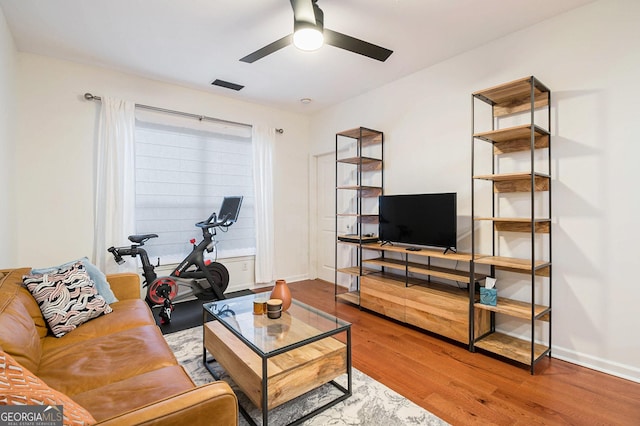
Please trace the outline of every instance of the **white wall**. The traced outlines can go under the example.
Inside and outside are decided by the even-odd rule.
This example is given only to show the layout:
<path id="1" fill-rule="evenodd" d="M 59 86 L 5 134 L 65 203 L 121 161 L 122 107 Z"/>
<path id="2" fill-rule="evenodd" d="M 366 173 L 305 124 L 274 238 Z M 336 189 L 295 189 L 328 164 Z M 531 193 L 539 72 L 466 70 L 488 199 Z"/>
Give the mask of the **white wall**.
<path id="1" fill-rule="evenodd" d="M 308 134 L 308 118 L 259 105 L 236 101 L 209 93 L 159 82 L 110 70 L 24 53 L 18 53 L 19 90 L 16 121 L 17 141 L 15 180 L 19 193 L 16 214 L 19 219 L 15 225 L 20 236 L 17 246 L 17 258 L 14 265 L 45 266 L 86 255 L 91 257 L 93 240 L 94 170 L 94 148 L 100 104 L 82 99 L 85 92 L 122 98 L 143 104 L 252 124 L 262 123 L 285 129 L 284 134 L 277 136 L 275 156 L 275 184 L 276 276 L 292 281 L 306 278 L 308 269 L 308 177 L 307 168 L 308 146 L 305 142 Z"/>
<path id="2" fill-rule="evenodd" d="M 15 172 L 15 153 L 14 128 L 16 96 L 15 92 L 16 78 L 16 59 L 17 53 L 3 13 L 0 8 L 0 268 L 12 266 L 17 258 L 15 250 L 17 235 L 15 231 L 15 190 L 13 176 Z"/>
<path id="3" fill-rule="evenodd" d="M 529 75 L 535 75 L 552 90 L 553 198 L 553 356 L 640 382 L 640 342 L 637 337 L 640 321 L 637 304 L 640 296 L 635 260 L 640 236 L 637 218 L 640 206 L 637 184 L 640 180 L 640 149 L 636 127 L 640 94 L 640 3 L 636 0 L 602 0 L 562 15 L 463 54 L 317 114 L 311 121 L 312 154 L 332 151 L 335 132 L 358 126 L 368 126 L 385 132 L 385 193 L 458 191 L 459 216 L 466 216 L 465 224 L 459 231 L 460 249 L 469 250 L 471 92 Z"/>

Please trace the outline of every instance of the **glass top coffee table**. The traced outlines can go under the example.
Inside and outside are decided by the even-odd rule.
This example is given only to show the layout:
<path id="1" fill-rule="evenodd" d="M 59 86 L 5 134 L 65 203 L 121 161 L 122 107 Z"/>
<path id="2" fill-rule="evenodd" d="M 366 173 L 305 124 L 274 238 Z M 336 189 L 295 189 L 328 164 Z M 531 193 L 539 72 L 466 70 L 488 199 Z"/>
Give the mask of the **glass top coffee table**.
<path id="1" fill-rule="evenodd" d="M 218 379 L 211 365 L 216 361 L 225 370 L 250 401 L 261 409 L 262 425 L 268 425 L 269 410 L 329 382 L 340 391 L 338 397 L 291 422 L 290 425 L 298 424 L 349 397 L 352 392 L 351 361 L 351 324 L 294 299 L 288 310 L 276 319 L 269 319 L 266 314 L 253 315 L 253 300 L 267 300 L 268 294 L 262 293 L 203 304 L 203 363 L 212 375 Z M 333 379 L 347 373 L 347 387 L 342 386 Z M 240 412 L 250 424 L 256 424 L 241 405 Z M 335 337 L 346 336 L 342 341 Z"/>

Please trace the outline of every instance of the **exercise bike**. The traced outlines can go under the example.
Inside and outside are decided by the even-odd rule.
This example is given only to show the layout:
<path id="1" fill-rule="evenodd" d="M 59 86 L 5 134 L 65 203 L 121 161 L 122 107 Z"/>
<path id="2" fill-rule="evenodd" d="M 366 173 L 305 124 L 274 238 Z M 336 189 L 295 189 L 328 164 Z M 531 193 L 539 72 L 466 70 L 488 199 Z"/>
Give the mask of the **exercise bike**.
<path id="1" fill-rule="evenodd" d="M 168 324 L 171 320 L 171 315 L 174 309 L 174 301 L 183 299 L 193 296 L 202 300 L 225 299 L 224 293 L 228 286 L 229 280 L 229 273 L 226 267 L 220 263 L 203 258 L 205 251 L 212 252 L 216 244 L 215 240 L 216 228 L 226 229 L 237 221 L 242 199 L 242 197 L 225 197 L 221 206 L 219 219 L 215 212 L 205 220 L 195 224 L 202 232 L 202 241 L 196 245 L 196 240 L 192 238 L 193 249 L 177 267 L 173 270 L 169 276 L 158 277 L 146 251 L 143 247 L 145 242 L 159 236 L 155 234 L 130 235 L 128 239 L 134 244 L 128 247 L 111 247 L 107 250 L 114 256 L 114 260 L 119 264 L 124 263 L 123 256 L 140 257 L 142 265 L 144 280 L 143 287 L 147 287 L 146 302 L 150 307 L 161 306 L 160 314 L 161 324 Z M 191 289 L 185 292 L 180 289 Z"/>

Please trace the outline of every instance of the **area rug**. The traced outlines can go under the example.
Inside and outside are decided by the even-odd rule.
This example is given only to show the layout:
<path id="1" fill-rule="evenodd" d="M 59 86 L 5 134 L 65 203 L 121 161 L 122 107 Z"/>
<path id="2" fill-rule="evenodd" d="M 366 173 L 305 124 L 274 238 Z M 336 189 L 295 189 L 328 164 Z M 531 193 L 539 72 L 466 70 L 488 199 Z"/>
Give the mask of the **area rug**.
<path id="1" fill-rule="evenodd" d="M 396 426 L 419 425 L 429 425 L 438 426 L 449 424 L 353 367 L 352 374 L 352 396 L 303 423 L 308 426 L 375 425 Z M 202 325 L 164 336 L 180 363 L 186 370 L 196 384 L 201 385 L 215 380 L 202 364 L 202 346 L 203 336 Z M 285 425 L 293 419 L 298 418 L 339 395 L 333 385 L 327 384 L 278 407 L 269 412 L 269 425 Z M 216 374 L 229 383 L 238 397 L 239 402 L 247 411 L 257 424 L 261 424 L 261 412 L 242 393 L 219 365 L 214 363 Z M 346 388 L 347 378 L 346 374 L 335 380 Z M 240 415 L 240 425 L 247 426 L 246 420 Z"/>

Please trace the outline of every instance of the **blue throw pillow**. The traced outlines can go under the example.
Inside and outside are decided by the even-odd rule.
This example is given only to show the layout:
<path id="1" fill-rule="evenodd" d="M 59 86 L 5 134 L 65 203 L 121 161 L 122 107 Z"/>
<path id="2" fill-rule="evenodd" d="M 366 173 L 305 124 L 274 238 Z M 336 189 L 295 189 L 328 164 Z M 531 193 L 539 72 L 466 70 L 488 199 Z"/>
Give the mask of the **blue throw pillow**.
<path id="1" fill-rule="evenodd" d="M 49 274 L 63 269 L 67 269 L 78 261 L 81 261 L 86 271 L 91 279 L 94 283 L 98 292 L 105 300 L 107 304 L 118 302 L 118 300 L 111 289 L 106 277 L 96 266 L 91 263 L 87 257 L 83 257 L 83 258 L 68 262 L 64 264 L 46 268 L 32 269 L 31 274 Z"/>

